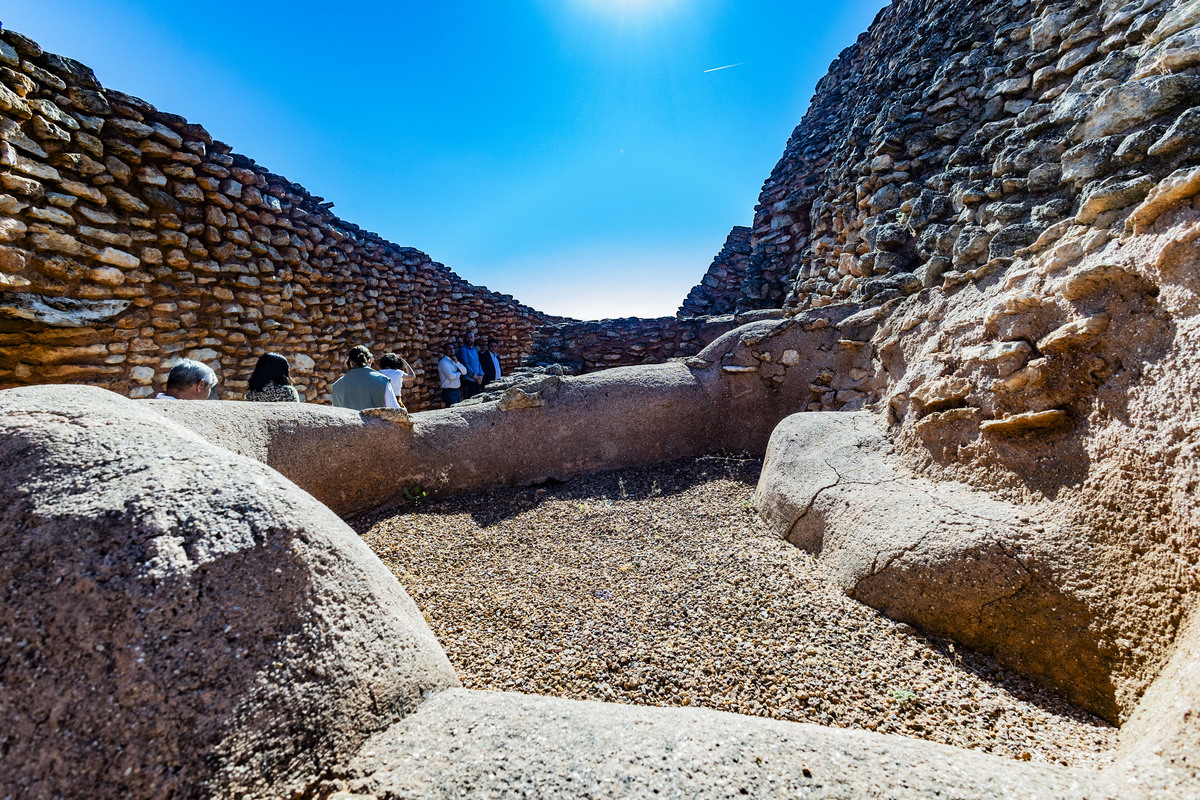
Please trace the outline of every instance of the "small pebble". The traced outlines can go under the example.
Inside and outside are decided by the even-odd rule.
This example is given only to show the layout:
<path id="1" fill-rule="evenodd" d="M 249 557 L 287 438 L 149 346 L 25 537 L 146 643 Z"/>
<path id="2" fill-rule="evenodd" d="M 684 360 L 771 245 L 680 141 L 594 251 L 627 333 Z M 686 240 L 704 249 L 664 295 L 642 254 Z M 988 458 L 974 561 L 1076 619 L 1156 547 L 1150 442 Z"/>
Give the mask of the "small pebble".
<path id="1" fill-rule="evenodd" d="M 643 705 L 704 707 L 743 714 L 890 733 L 974 749 L 1014 759 L 1093 767 L 1110 763 L 1117 729 L 984 656 L 891 620 L 844 595 L 809 555 L 771 535 L 749 506 L 762 461 L 733 455 L 710 457 L 589 476 L 550 486 L 495 490 L 384 510 L 352 522 L 421 608 L 466 687 Z"/>

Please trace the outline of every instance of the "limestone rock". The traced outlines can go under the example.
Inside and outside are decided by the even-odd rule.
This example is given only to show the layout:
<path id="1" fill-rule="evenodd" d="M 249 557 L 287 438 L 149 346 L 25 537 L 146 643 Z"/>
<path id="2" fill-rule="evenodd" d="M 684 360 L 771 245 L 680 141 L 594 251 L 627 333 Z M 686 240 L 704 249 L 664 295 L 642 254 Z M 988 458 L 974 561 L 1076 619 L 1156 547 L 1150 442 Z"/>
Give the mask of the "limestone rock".
<path id="1" fill-rule="evenodd" d="M 937 379 L 921 385 L 911 393 L 911 398 L 916 405 L 918 409 L 927 413 L 938 410 L 944 410 L 956 404 L 964 402 L 973 389 L 971 382 L 965 378 L 957 377 L 946 377 Z"/>
<path id="2" fill-rule="evenodd" d="M 1200 76 L 1169 75 L 1134 80 L 1109 89 L 1100 97 L 1091 113 L 1071 132 L 1075 141 L 1124 132 L 1142 121 L 1151 119 L 1176 107 L 1194 104 L 1200 96 Z"/>
<path id="3" fill-rule="evenodd" d="M 1107 329 L 1110 321 L 1109 315 L 1104 313 L 1066 323 L 1045 336 L 1038 343 L 1038 349 L 1042 352 L 1061 352 L 1085 345 Z"/>
<path id="4" fill-rule="evenodd" d="M 537 394 L 529 394 L 517 386 L 509 389 L 498 403 L 497 407 L 503 411 L 542 407 L 546 401 Z"/>
<path id="5" fill-rule="evenodd" d="M 1001 419 L 989 420 L 981 423 L 980 428 L 984 433 L 997 434 L 1020 434 L 1036 431 L 1056 430 L 1064 428 L 1070 424 L 1070 417 L 1068 413 L 1060 409 L 1053 409 L 1044 411 L 1015 414 Z"/>
<path id="6" fill-rule="evenodd" d="M 128 300 L 112 300 L 90 301 L 48 297 L 27 293 L 0 293 L 0 319 L 19 319 L 59 327 L 83 327 L 114 318 L 127 309 L 132 303 Z"/>
<path id="7" fill-rule="evenodd" d="M 1126 222 L 1126 233 L 1135 234 L 1151 226 L 1160 215 L 1172 206 L 1200 193 L 1200 167 L 1178 169 L 1155 186 L 1141 204 L 1135 209 Z"/>
<path id="8" fill-rule="evenodd" d="M 1090 224 L 1101 214 L 1107 211 L 1123 208 L 1139 202 L 1145 198 L 1154 186 L 1154 181 L 1145 175 L 1126 180 L 1106 181 L 1088 189 L 1084 195 L 1079 212 L 1076 216 L 1076 221 L 1085 224 Z"/>

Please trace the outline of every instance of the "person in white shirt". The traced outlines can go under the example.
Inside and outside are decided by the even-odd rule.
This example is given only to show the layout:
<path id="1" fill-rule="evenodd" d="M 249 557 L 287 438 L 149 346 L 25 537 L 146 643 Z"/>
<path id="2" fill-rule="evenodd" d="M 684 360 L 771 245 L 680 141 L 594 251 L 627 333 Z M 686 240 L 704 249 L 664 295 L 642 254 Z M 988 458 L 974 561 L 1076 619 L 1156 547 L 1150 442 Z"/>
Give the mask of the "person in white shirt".
<path id="1" fill-rule="evenodd" d="M 184 359 L 174 365 L 169 373 L 165 391 L 156 395 L 154 399 L 199 400 L 206 400 L 217 383 L 216 373 L 205 364 L 194 360 Z"/>
<path id="2" fill-rule="evenodd" d="M 466 367 L 456 358 L 453 345 L 448 342 L 444 345 L 443 355 L 438 364 L 439 377 L 444 405 L 448 408 L 461 400 L 461 378 L 469 374 Z"/>
<path id="3" fill-rule="evenodd" d="M 394 353 L 387 353 L 381 357 L 379 372 L 389 378 L 394 393 L 398 401 L 402 402 L 402 390 L 405 385 L 411 385 L 415 380 L 415 371 L 404 358 Z"/>

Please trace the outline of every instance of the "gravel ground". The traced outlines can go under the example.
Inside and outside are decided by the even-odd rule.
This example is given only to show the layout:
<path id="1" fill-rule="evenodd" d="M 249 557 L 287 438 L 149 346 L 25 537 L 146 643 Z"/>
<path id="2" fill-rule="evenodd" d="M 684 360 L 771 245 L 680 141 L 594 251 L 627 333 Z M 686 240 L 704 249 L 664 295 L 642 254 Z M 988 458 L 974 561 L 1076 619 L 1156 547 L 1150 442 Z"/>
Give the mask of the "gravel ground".
<path id="1" fill-rule="evenodd" d="M 367 543 L 388 564 L 423 611 L 466 687 L 646 705 L 699 706 L 751 715 L 900 734 L 1022 759 L 1081 766 L 1106 764 L 1116 743 L 1116 729 L 982 656 L 892 621 L 841 593 L 811 557 L 769 534 L 749 505 L 762 461 L 735 457 L 712 457 L 591 476 L 541 488 L 504 489 L 407 505 L 354 521 Z"/>

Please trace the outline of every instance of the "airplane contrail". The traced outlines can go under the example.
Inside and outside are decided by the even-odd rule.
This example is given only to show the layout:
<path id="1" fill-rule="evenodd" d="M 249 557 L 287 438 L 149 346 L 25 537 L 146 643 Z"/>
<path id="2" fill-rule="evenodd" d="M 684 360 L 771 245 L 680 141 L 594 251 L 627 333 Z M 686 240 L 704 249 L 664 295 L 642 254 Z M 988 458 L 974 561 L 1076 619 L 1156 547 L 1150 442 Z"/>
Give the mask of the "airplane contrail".
<path id="1" fill-rule="evenodd" d="M 738 63 L 732 64 L 715 68 L 709 69 L 702 71 L 705 73 L 709 73 L 717 71 L 731 68 L 744 65 L 749 62 L 740 62 Z"/>

